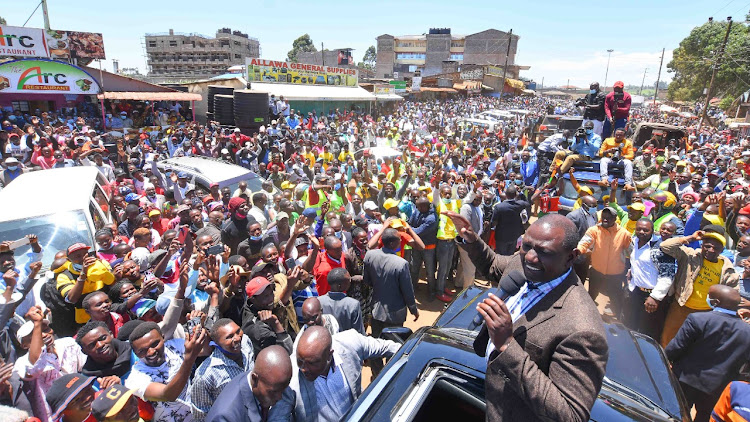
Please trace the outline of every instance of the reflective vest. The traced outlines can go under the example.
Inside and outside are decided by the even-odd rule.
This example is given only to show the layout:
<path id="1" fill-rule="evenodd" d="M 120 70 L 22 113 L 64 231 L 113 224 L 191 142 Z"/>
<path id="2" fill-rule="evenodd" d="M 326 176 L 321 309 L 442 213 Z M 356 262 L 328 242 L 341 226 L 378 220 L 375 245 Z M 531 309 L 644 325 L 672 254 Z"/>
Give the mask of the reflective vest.
<path id="1" fill-rule="evenodd" d="M 440 240 L 452 240 L 458 235 L 453 221 L 448 217 L 440 213 L 443 211 L 452 211 L 458 213 L 460 210 L 461 204 L 461 200 L 451 200 L 450 203 L 446 204 L 441 200 L 436 211 L 439 216 L 439 221 L 438 225 L 437 238 Z"/>

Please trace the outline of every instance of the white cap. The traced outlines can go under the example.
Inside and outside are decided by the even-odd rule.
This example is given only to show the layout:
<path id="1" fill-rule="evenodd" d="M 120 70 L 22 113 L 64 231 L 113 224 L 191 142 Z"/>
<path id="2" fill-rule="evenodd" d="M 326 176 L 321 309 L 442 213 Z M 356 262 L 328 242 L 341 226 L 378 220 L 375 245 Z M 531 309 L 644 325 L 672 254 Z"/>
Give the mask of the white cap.
<path id="1" fill-rule="evenodd" d="M 234 130 L 235 134 L 237 132 L 241 132 L 240 128 L 235 128 Z"/>
<path id="2" fill-rule="evenodd" d="M 22 343 L 22 340 L 26 337 L 32 334 L 33 329 L 34 325 L 33 321 L 27 321 L 19 327 L 16 333 L 16 336 L 18 343 Z"/>
<path id="3" fill-rule="evenodd" d="M 16 158 L 12 157 L 7 157 L 5 161 L 6 164 L 19 164 L 19 162 Z"/>
<path id="4" fill-rule="evenodd" d="M 377 210 L 378 208 L 377 204 L 374 203 L 376 202 L 370 201 L 366 201 L 363 206 L 364 209 L 367 210 Z"/>

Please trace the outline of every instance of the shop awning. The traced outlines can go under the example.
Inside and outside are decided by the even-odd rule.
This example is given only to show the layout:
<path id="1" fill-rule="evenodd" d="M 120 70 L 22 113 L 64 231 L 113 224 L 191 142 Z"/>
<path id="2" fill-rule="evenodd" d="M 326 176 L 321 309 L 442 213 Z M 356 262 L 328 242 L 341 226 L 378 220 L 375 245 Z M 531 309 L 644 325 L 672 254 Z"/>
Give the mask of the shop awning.
<path id="1" fill-rule="evenodd" d="M 396 94 L 377 94 L 375 96 L 378 101 L 402 101 L 404 98 Z"/>
<path id="2" fill-rule="evenodd" d="M 375 101 L 376 97 L 371 93 L 360 87 L 344 87 L 313 85 L 302 85 L 275 83 L 270 83 L 250 82 L 250 88 L 252 92 L 264 92 L 278 96 L 283 96 L 286 100 L 297 101 Z"/>
<path id="3" fill-rule="evenodd" d="M 203 98 L 200 94 L 179 92 L 104 92 L 106 93 L 96 95 L 98 99 L 123 100 L 152 101 L 199 101 Z"/>
<path id="4" fill-rule="evenodd" d="M 521 81 L 516 79 L 506 78 L 505 83 L 512 88 L 521 90 L 525 89 L 525 84 Z"/>
<path id="5" fill-rule="evenodd" d="M 419 91 L 418 91 L 414 93 L 421 92 L 442 92 L 454 94 L 457 94 L 458 92 L 456 89 L 444 87 L 426 87 L 422 86 Z M 410 92 L 411 92 L 411 88 L 410 87 L 406 89 Z"/>

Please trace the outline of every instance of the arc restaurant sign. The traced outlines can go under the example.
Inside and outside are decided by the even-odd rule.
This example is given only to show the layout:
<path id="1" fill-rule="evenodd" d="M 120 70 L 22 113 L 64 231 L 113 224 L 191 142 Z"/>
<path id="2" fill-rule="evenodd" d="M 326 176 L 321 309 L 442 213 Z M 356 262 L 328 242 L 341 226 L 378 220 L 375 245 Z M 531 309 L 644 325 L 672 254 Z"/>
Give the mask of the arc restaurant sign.
<path id="1" fill-rule="evenodd" d="M 78 67 L 66 63 L 44 59 L 23 59 L 0 64 L 0 94 L 11 93 L 49 93 L 94 95 L 100 93 L 101 89 L 97 81 L 86 71 Z"/>

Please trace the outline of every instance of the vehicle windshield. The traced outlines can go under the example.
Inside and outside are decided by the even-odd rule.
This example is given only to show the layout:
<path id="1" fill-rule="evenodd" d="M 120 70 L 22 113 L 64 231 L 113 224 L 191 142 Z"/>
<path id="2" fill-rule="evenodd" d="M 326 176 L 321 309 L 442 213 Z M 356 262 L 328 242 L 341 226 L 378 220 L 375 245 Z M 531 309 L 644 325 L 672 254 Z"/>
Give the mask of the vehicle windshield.
<path id="1" fill-rule="evenodd" d="M 71 244 L 82 242 L 88 245 L 92 245 L 93 241 L 84 212 L 79 210 L 9 221 L 0 223 L 0 239 L 7 240 L 18 240 L 29 234 L 36 234 L 43 251 L 43 270 L 47 270 L 54 259 L 54 255 L 61 250 L 66 250 Z M 14 255 L 18 269 L 25 267 L 28 263 L 29 259 L 28 253 L 32 250 L 28 244 L 15 250 Z"/>
<path id="2" fill-rule="evenodd" d="M 255 176 L 244 180 L 247 184 L 249 190 L 254 193 L 260 192 L 262 189 L 262 183 L 263 181 L 261 177 Z M 233 183 L 228 186 L 233 195 L 238 188 L 239 184 L 242 181 L 238 181 Z"/>

